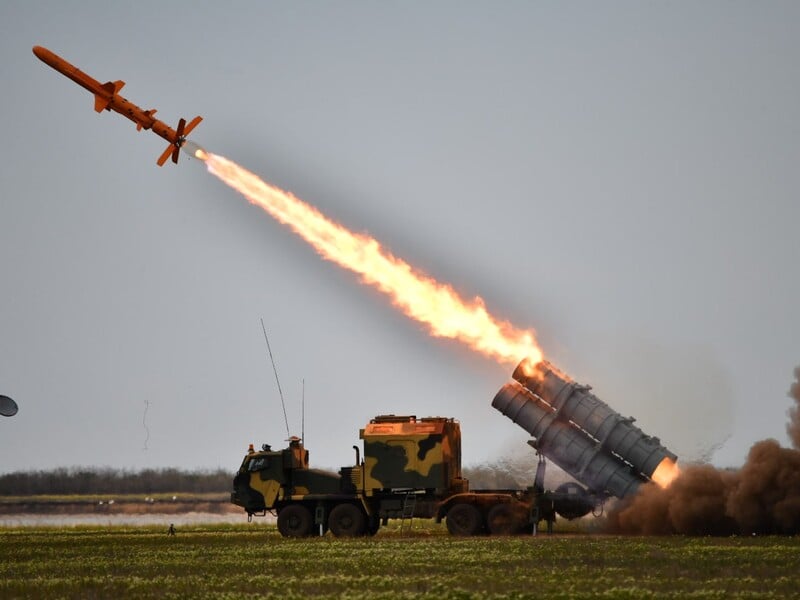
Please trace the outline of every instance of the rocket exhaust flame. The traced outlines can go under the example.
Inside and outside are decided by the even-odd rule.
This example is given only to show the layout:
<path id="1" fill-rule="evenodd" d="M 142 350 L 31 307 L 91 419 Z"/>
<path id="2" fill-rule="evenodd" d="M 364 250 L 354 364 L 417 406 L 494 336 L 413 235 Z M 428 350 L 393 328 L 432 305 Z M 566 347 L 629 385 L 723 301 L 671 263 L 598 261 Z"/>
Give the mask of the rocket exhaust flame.
<path id="1" fill-rule="evenodd" d="M 385 250 L 377 240 L 365 234 L 356 234 L 326 217 L 321 212 L 290 194 L 267 183 L 254 174 L 223 157 L 207 152 L 193 144 L 190 150 L 198 158 L 205 161 L 208 171 L 245 196 L 249 202 L 262 208 L 282 224 L 286 225 L 313 247 L 320 256 L 358 274 L 362 282 L 370 285 L 389 296 L 393 304 L 408 316 L 426 325 L 430 335 L 458 340 L 473 349 L 502 363 L 515 364 L 526 357 L 535 365 L 543 358 L 532 330 L 522 330 L 491 315 L 480 297 L 465 301 L 451 286 L 439 282 Z"/>
<path id="2" fill-rule="evenodd" d="M 680 474 L 680 470 L 678 466 L 674 461 L 667 457 L 663 459 L 651 476 L 652 481 L 662 488 L 668 488 L 672 483 Z"/>

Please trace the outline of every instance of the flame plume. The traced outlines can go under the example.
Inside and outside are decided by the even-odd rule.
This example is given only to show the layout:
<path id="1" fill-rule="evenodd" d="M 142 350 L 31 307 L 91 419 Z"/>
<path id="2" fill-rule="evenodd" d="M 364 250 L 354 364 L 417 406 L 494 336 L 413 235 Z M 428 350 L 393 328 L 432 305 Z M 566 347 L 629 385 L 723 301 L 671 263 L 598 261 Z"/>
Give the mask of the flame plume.
<path id="1" fill-rule="evenodd" d="M 680 474 L 680 470 L 677 464 L 668 457 L 663 459 L 651 476 L 652 481 L 656 483 L 662 489 L 668 488 L 672 483 Z"/>
<path id="2" fill-rule="evenodd" d="M 533 331 L 518 329 L 506 321 L 498 320 L 491 315 L 480 296 L 467 302 L 451 286 L 441 283 L 385 250 L 376 239 L 364 234 L 356 234 L 329 219 L 316 209 L 290 194 L 267 183 L 254 174 L 223 157 L 205 151 L 194 155 L 206 163 L 208 171 L 246 197 L 250 203 L 259 206 L 310 244 L 320 256 L 358 274 L 361 280 L 389 296 L 393 304 L 408 316 L 426 325 L 431 335 L 460 341 L 475 350 L 502 363 L 514 365 L 526 357 L 536 364 L 542 359 L 542 354 L 536 343 Z"/>

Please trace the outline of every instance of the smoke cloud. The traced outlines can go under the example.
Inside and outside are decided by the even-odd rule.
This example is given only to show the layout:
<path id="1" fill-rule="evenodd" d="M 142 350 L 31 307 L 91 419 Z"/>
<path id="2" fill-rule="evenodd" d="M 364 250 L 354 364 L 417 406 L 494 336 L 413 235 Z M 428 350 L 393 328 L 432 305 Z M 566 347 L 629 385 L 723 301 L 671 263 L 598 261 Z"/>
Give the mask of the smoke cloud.
<path id="1" fill-rule="evenodd" d="M 788 410 L 789 422 L 787 425 L 787 432 L 795 449 L 800 450 L 800 367 L 797 367 L 794 372 L 796 380 L 790 387 L 789 396 L 793 399 L 795 404 Z"/>
<path id="2" fill-rule="evenodd" d="M 609 529 L 615 533 L 654 534 L 723 535 L 740 534 L 800 534 L 800 366 L 795 371 L 796 381 L 791 387 L 789 395 L 798 403 L 789 410 L 790 421 L 787 428 L 795 449 L 783 448 L 777 441 L 770 439 L 760 441 L 752 446 L 744 466 L 737 470 L 721 470 L 709 465 L 696 465 L 683 468 L 680 476 L 666 490 L 650 484 L 643 487 L 639 494 L 611 509 L 608 520 Z"/>

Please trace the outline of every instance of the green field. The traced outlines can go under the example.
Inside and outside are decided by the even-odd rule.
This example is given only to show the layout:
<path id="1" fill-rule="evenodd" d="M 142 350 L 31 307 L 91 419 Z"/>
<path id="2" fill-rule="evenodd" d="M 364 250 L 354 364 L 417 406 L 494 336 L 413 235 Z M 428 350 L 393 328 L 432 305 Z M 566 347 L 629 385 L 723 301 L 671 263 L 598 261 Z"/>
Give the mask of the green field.
<path id="1" fill-rule="evenodd" d="M 329 537 L 298 540 L 281 538 L 273 526 L 255 525 L 181 528 L 175 537 L 168 537 L 163 528 L 32 528 L 0 530 L 0 598 L 299 598 L 536 598 L 749 597 L 800 597 L 800 538 L 752 537 L 712 538 L 659 537 L 613 537 L 577 534 L 532 537 L 456 539 L 445 534 L 443 527 L 416 526 L 412 532 L 401 536 L 396 528 L 383 529 L 375 538 L 348 540 Z"/>

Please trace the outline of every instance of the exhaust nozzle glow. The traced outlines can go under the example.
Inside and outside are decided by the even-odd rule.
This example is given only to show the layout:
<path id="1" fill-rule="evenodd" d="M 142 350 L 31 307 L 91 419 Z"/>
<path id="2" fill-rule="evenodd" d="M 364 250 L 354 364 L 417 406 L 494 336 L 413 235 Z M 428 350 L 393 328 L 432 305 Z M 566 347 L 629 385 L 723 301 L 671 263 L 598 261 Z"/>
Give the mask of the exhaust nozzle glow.
<path id="1" fill-rule="evenodd" d="M 181 147 L 181 150 L 188 156 L 205 162 L 208 156 L 208 154 L 201 146 L 194 142 L 190 140 L 186 140 Z"/>

